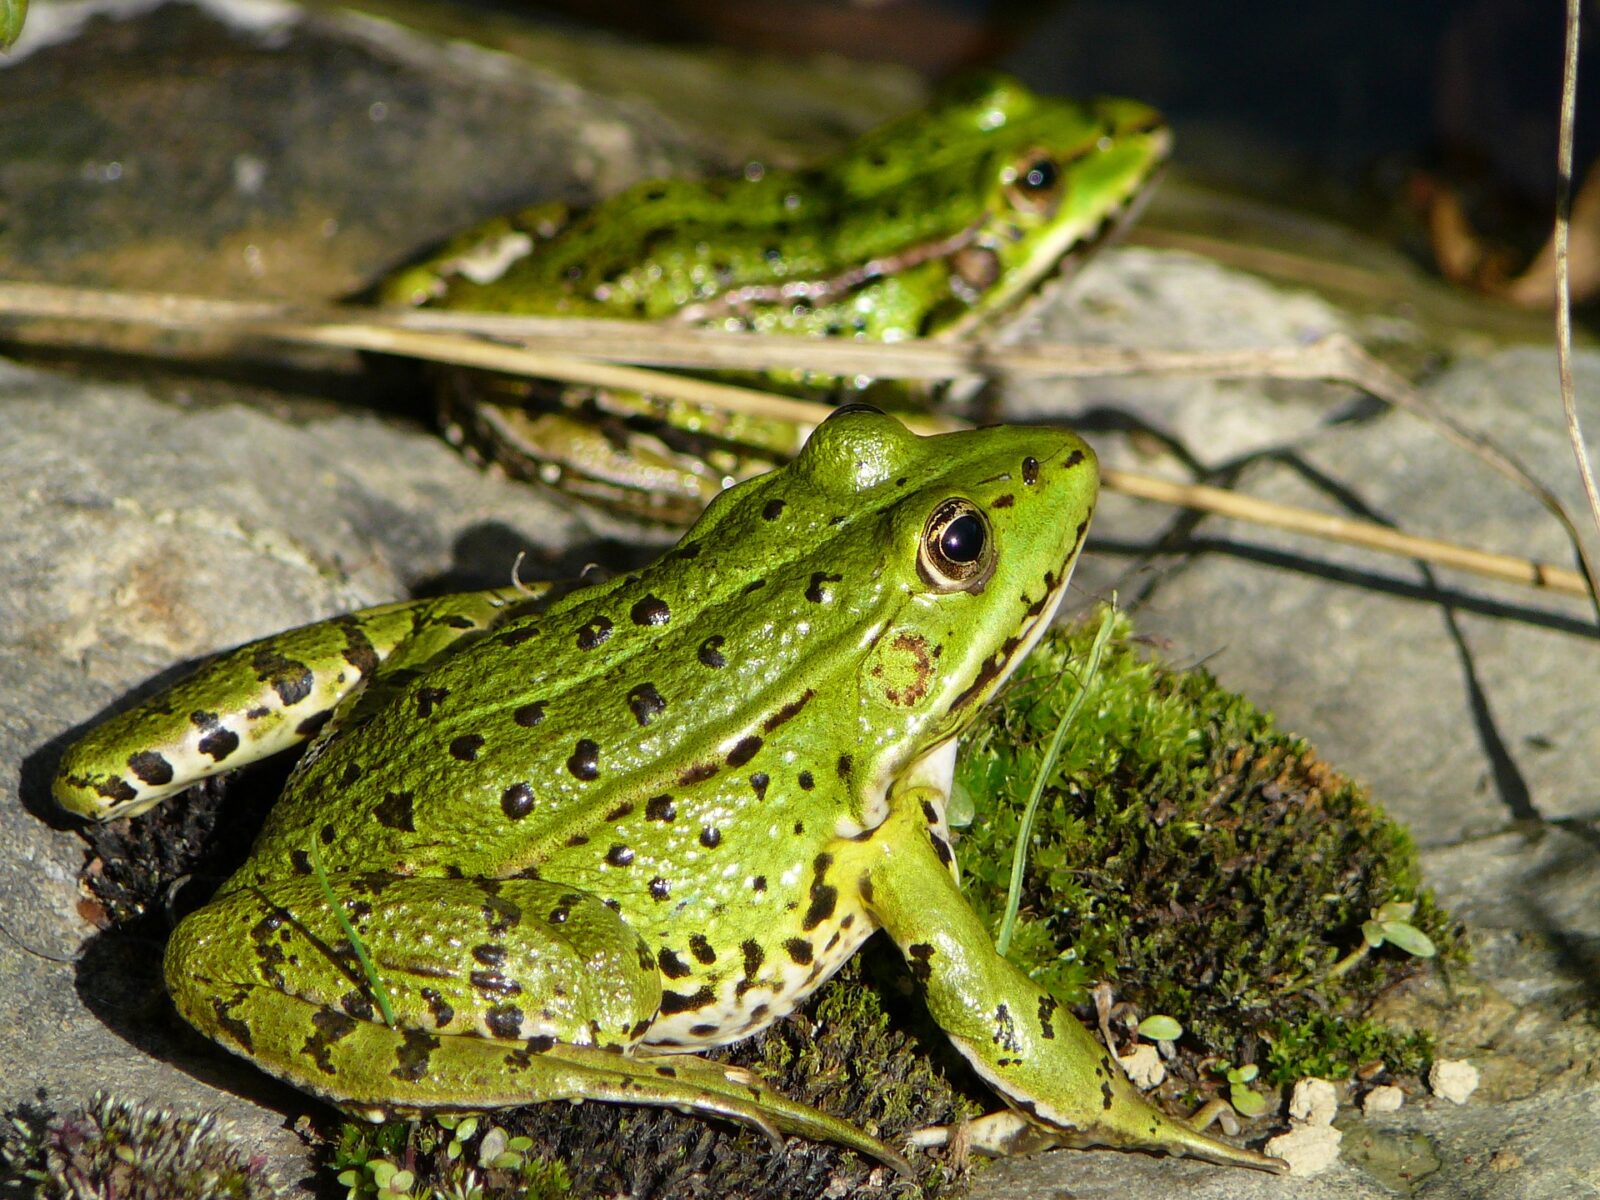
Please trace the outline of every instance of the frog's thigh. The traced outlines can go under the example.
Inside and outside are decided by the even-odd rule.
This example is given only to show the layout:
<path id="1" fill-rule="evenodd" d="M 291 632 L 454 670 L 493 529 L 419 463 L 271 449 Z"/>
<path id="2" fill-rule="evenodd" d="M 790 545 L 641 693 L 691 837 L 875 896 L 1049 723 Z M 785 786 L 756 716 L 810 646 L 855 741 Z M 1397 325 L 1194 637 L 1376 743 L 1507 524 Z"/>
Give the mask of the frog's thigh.
<path id="1" fill-rule="evenodd" d="M 592 895 L 548 881 L 415 878 L 342 874 L 328 878 L 335 896 L 365 949 L 393 1012 L 393 1027 L 315 879 L 299 878 L 231 891 L 182 921 L 168 945 L 165 966 L 168 988 L 184 1017 L 217 1041 L 305 1089 L 343 1104 L 370 1109 L 489 1107 L 545 1098 L 536 1065 L 540 1054 L 559 1044 L 625 1050 L 636 1042 L 658 1009 L 661 991 L 659 972 L 644 943 L 618 916 Z"/>
<path id="2" fill-rule="evenodd" d="M 392 1113 L 489 1109 L 549 1100 L 598 1100 L 666 1106 L 744 1121 L 777 1138 L 778 1131 L 840 1142 L 907 1172 L 905 1160 L 848 1124 L 780 1095 L 747 1073 L 688 1056 L 632 1057 L 631 1050 L 658 1011 L 662 988 L 656 961 L 638 935 L 596 897 L 552 881 L 419 879 L 347 874 L 328 881 L 374 965 L 395 1015 L 387 1025 L 368 980 L 314 879 L 297 879 L 231 892 L 182 921 L 169 944 L 165 966 L 168 986 L 182 1015 L 208 1036 L 297 1086 L 375 1120 Z"/>
<path id="3" fill-rule="evenodd" d="M 856 870 L 864 904 L 895 941 L 925 991 L 930 1012 L 965 1057 L 1013 1107 L 1050 1130 L 1054 1144 L 1140 1147 L 1264 1167 L 1271 1162 L 1200 1133 L 1156 1110 L 1133 1088 L 1107 1051 L 1067 1010 L 995 951 L 988 930 L 964 900 L 927 827 L 918 789 L 896 797 L 891 815 L 870 839 L 842 845 L 839 864 Z M 1015 1136 L 988 1136 L 1010 1125 L 1001 1121 L 982 1139 L 990 1148 Z"/>

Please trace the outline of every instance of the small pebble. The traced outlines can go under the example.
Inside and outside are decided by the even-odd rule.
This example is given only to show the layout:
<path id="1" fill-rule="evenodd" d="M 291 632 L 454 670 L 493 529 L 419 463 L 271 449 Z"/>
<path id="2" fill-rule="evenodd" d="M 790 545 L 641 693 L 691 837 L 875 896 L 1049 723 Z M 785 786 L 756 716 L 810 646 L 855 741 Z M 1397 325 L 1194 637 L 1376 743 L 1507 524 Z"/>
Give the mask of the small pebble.
<path id="1" fill-rule="evenodd" d="M 1392 1112 L 1402 1107 L 1404 1100 L 1404 1091 L 1395 1085 L 1384 1085 L 1374 1088 L 1366 1094 L 1362 1101 L 1363 1112 L 1369 1115 Z"/>
<path id="2" fill-rule="evenodd" d="M 1160 1085 L 1166 1079 L 1166 1069 L 1155 1046 L 1149 1043 L 1139 1043 L 1130 1055 L 1117 1057 L 1119 1062 L 1134 1085 L 1141 1090 L 1148 1090 Z"/>
<path id="3" fill-rule="evenodd" d="M 1465 1060 L 1439 1060 L 1434 1063 L 1429 1072 L 1427 1082 L 1434 1094 L 1457 1104 L 1464 1104 L 1478 1086 L 1480 1077 L 1478 1069 Z"/>
<path id="4" fill-rule="evenodd" d="M 1332 1123 L 1338 1108 L 1338 1096 L 1336 1087 L 1327 1080 L 1311 1077 L 1298 1081 L 1293 1088 L 1288 1110 L 1291 1117 L 1313 1126 L 1326 1126 Z"/>
<path id="5" fill-rule="evenodd" d="M 1280 1158 L 1288 1163 L 1290 1176 L 1303 1178 L 1318 1174 L 1334 1164 L 1338 1157 L 1342 1133 L 1331 1125 L 1296 1125 L 1290 1132 L 1270 1139 L 1264 1148 L 1266 1153 Z"/>

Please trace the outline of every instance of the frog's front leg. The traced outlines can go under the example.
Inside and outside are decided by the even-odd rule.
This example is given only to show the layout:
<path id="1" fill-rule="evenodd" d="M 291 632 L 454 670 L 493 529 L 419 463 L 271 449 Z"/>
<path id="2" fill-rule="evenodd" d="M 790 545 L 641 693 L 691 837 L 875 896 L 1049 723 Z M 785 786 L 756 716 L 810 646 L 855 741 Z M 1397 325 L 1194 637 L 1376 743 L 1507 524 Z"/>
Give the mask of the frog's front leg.
<path id="1" fill-rule="evenodd" d="M 340 701 L 382 669 L 391 676 L 403 668 L 420 669 L 439 653 L 499 623 L 529 601 L 527 595 L 508 589 L 491 590 L 388 604 L 314 623 L 255 641 L 210 660 L 193 673 L 136 706 L 96 726 L 65 753 L 52 787 L 56 800 L 66 810 L 103 820 L 135 815 L 204 778 L 253 763 L 313 737 Z"/>
<path id="2" fill-rule="evenodd" d="M 925 991 L 930 1013 L 976 1070 L 1013 1107 L 1043 1129 L 1046 1139 L 1015 1138 L 1017 1145 L 1111 1146 L 1164 1152 L 1281 1172 L 1281 1161 L 1214 1139 L 1158 1111 L 1135 1090 L 1109 1052 L 1058 1002 L 995 951 L 988 931 L 963 898 L 927 823 L 923 789 L 912 789 L 894 798 L 890 817 L 867 838 L 841 847 L 840 866 L 853 875 L 865 906 L 894 940 Z M 990 1132 L 1002 1130 L 1009 1141 L 1020 1127 L 1007 1113 L 999 1120 L 988 1118 Z"/>
<path id="3" fill-rule="evenodd" d="M 345 873 L 328 876 L 328 884 L 371 961 L 383 1002 L 314 878 L 298 878 L 231 890 L 179 923 L 164 960 L 167 985 L 182 1016 L 211 1038 L 290 1083 L 370 1120 L 427 1112 L 474 1111 L 556 1100 L 595 1100 L 671 1107 L 748 1123 L 781 1144 L 777 1131 L 841 1143 L 910 1175 L 905 1159 L 845 1122 L 781 1095 L 747 1072 L 688 1055 L 637 1055 L 634 1049 L 658 1013 L 663 987 L 655 958 L 639 935 L 596 896 L 551 881 L 421 878 Z"/>

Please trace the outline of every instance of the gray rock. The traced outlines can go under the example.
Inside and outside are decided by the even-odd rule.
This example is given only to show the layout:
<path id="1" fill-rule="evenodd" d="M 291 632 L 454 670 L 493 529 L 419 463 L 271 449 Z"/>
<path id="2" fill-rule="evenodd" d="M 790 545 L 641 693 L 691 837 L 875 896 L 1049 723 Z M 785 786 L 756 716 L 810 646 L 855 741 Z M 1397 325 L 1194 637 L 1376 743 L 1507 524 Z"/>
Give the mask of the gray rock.
<path id="1" fill-rule="evenodd" d="M 1593 819 L 1599 811 L 1587 766 L 1600 752 L 1600 654 L 1588 605 L 1344 548 L 1324 547 L 1231 522 L 1206 519 L 1187 536 L 1193 552 L 1148 590 L 1139 611 L 1143 629 L 1171 639 L 1183 657 L 1205 660 L 1226 684 L 1249 694 L 1373 789 L 1426 847 L 1493 832 L 1511 820 Z M 1393 413 L 1328 431 L 1294 455 L 1254 462 L 1239 475 L 1239 490 L 1258 497 L 1393 523 L 1400 528 L 1565 564 L 1572 559 L 1558 527 L 1535 501 L 1407 415 Z M 1482 360 L 1463 361 L 1427 385 L 1424 392 L 1458 418 L 1491 434 L 1530 465 L 1574 506 L 1581 504 L 1555 397 L 1553 355 L 1511 349 Z M 1600 357 L 1585 352 L 1578 357 L 1579 388 L 1590 429 L 1600 422 Z"/>

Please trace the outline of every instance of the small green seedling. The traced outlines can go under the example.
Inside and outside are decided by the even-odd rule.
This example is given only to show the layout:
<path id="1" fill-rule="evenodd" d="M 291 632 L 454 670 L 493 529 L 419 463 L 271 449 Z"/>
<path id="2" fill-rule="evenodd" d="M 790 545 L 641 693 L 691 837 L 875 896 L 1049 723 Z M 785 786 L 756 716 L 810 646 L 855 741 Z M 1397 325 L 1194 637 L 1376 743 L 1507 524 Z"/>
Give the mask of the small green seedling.
<path id="1" fill-rule="evenodd" d="M 443 1114 L 436 1118 L 438 1124 L 452 1135 L 445 1151 L 447 1160 L 453 1163 L 457 1161 L 463 1152 L 465 1145 L 476 1133 L 479 1122 L 478 1116 Z"/>
<path id="2" fill-rule="evenodd" d="M 1225 1077 L 1229 1085 L 1229 1101 L 1238 1113 L 1247 1118 L 1257 1117 L 1266 1110 L 1266 1097 L 1248 1086 L 1260 1074 L 1256 1064 L 1246 1064 L 1236 1068 L 1225 1062 L 1217 1065 L 1216 1070 Z"/>
<path id="3" fill-rule="evenodd" d="M 338 1183 L 347 1189 L 347 1200 L 409 1200 L 415 1180 L 414 1172 L 400 1168 L 396 1163 L 385 1159 L 372 1159 L 357 1167 L 352 1167 L 340 1172 L 337 1177 Z"/>
<path id="4" fill-rule="evenodd" d="M 1175 1042 L 1183 1035 L 1183 1026 L 1173 1017 L 1161 1014 L 1155 1014 L 1144 1018 L 1139 1022 L 1137 1029 L 1140 1036 L 1150 1041 L 1161 1042 Z"/>
<path id="5" fill-rule="evenodd" d="M 1361 929 L 1363 941 L 1358 946 L 1330 969 L 1329 977 L 1338 977 L 1353 969 L 1373 950 L 1388 944 L 1416 957 L 1425 959 L 1434 957 L 1437 951 L 1433 941 L 1420 929 L 1409 922 L 1417 907 L 1413 902 L 1390 900 L 1374 910 L 1370 919 L 1363 923 Z"/>

